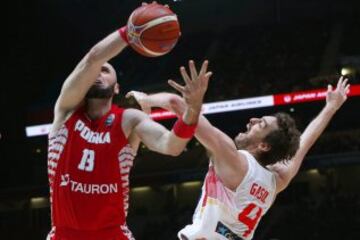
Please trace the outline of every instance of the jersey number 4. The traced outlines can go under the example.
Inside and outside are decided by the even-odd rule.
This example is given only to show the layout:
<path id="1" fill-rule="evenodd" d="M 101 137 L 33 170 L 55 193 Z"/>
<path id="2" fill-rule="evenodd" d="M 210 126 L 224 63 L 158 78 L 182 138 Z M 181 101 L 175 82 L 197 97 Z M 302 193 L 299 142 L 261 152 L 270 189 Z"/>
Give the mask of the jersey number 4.
<path id="1" fill-rule="evenodd" d="M 254 229 L 261 217 L 262 213 L 262 208 L 259 207 L 253 203 L 250 203 L 238 216 L 238 220 L 248 227 L 247 232 L 246 230 L 242 237 L 247 237 Z M 255 216 L 256 217 L 251 218 L 249 217 L 254 210 L 256 210 L 257 207 L 257 210 Z"/>
<path id="2" fill-rule="evenodd" d="M 82 158 L 78 166 L 78 169 L 83 171 L 92 172 L 94 168 L 95 154 L 94 150 L 84 149 L 83 152 Z"/>

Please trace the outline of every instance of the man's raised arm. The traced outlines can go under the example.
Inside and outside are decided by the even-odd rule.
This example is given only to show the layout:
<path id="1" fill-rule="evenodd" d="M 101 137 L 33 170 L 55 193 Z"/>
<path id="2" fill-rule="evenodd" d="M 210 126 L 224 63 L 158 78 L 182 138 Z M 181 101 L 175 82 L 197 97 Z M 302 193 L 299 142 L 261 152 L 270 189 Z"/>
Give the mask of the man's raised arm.
<path id="1" fill-rule="evenodd" d="M 100 72 L 102 65 L 109 60 L 121 52 L 127 45 L 126 41 L 120 36 L 120 30 L 112 33 L 99 42 L 85 55 L 65 81 L 63 85 L 55 106 L 55 117 L 54 121 L 58 120 L 63 121 L 67 116 L 70 113 L 81 103 L 90 87 L 95 82 L 96 78 Z"/>
<path id="2" fill-rule="evenodd" d="M 313 119 L 302 134 L 300 140 L 300 145 L 294 157 L 289 162 L 285 163 L 278 163 L 272 166 L 269 166 L 269 168 L 277 173 L 277 191 L 280 192 L 286 188 L 290 182 L 298 172 L 303 161 L 305 156 L 313 145 L 323 132 L 330 121 L 336 112 L 343 104 L 346 101 L 350 86 L 347 82 L 347 79 L 344 80 L 342 76 L 338 82 L 335 91 L 330 84 L 328 87 L 326 99 L 326 105 L 315 119 Z"/>
<path id="3" fill-rule="evenodd" d="M 174 155 L 179 155 L 193 135 L 198 122 L 204 95 L 207 89 L 209 79 L 212 73 L 207 71 L 208 62 L 205 60 L 199 74 L 189 76 L 184 67 L 179 68 L 185 83 L 184 87 L 174 82 L 173 84 L 177 90 L 181 92 L 183 96 L 184 110 L 179 117 L 172 130 L 173 131 L 167 131 L 164 127 L 150 119 L 147 115 L 138 110 L 130 109 L 126 110 L 124 114 L 123 129 L 130 129 L 136 134 L 149 149 L 165 154 Z M 190 69 L 195 70 L 195 66 L 193 61 L 189 61 L 189 65 Z M 143 109 L 147 107 L 142 106 Z"/>
<path id="4" fill-rule="evenodd" d="M 210 123 L 204 116 L 200 115 L 198 125 L 195 134 L 196 137 L 205 148 L 215 157 L 213 161 L 216 161 L 216 156 L 221 154 L 221 161 L 216 162 L 215 164 L 225 165 L 225 168 L 237 169 L 239 155 L 233 140 L 228 136 Z M 186 101 L 178 95 L 166 92 L 148 95 L 144 93 L 135 91 L 131 91 L 125 97 L 134 97 L 143 109 L 151 109 L 151 107 L 160 107 L 170 111 L 180 116 L 186 111 Z M 192 77 L 196 77 L 197 73 L 194 66 L 191 62 L 189 67 L 191 71 Z M 173 86 L 174 85 L 170 80 L 169 84 Z M 241 167 L 241 168 L 246 170 L 246 168 Z"/>

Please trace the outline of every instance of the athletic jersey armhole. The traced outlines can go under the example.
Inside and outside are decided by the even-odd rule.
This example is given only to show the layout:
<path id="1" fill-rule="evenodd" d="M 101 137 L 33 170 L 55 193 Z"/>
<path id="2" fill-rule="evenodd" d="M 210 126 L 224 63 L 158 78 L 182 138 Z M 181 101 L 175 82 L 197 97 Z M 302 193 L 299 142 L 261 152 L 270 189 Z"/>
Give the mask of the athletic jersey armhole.
<path id="1" fill-rule="evenodd" d="M 82 106 L 78 107 L 75 111 L 74 110 L 68 118 L 58 129 L 58 130 L 53 133 L 50 131 L 48 135 L 48 140 L 54 139 L 58 134 L 60 130 L 70 122 L 73 121 L 74 116 L 78 115 L 80 111 L 82 111 L 84 108 L 84 106 Z"/>
<path id="2" fill-rule="evenodd" d="M 116 122 L 118 130 L 123 138 L 126 139 L 128 145 L 129 141 L 128 137 L 126 137 L 124 129 L 123 130 L 122 125 L 124 117 L 124 113 L 126 109 L 116 106 L 118 105 L 113 104 L 112 106 L 112 110 L 117 116 L 118 114 L 118 122 Z M 131 149 L 133 150 L 132 147 Z"/>
<path id="3" fill-rule="evenodd" d="M 124 113 L 126 109 L 118 106 L 114 104 L 113 105 L 113 109 L 119 116 L 119 127 L 121 132 L 124 138 L 125 139 L 126 139 L 128 147 L 131 151 L 131 154 L 135 157 L 137 155 L 137 151 L 134 150 L 129 142 L 129 140 L 125 135 L 124 129 L 122 129 L 122 122 L 124 117 Z"/>
<path id="4" fill-rule="evenodd" d="M 277 183 L 275 174 L 271 171 L 269 170 L 271 172 L 272 176 L 273 184 L 275 188 L 275 192 L 272 200 L 272 204 L 271 205 L 273 204 L 276 198 L 277 194 Z"/>
<path id="5" fill-rule="evenodd" d="M 252 163 L 253 164 L 250 159 L 250 156 L 248 156 L 249 153 L 247 151 L 243 150 L 237 150 L 244 155 L 246 159 L 248 164 L 248 168 L 246 173 L 243 179 L 239 185 L 237 186 L 236 190 L 237 192 L 239 188 L 240 190 L 244 184 L 246 184 L 247 181 L 250 177 L 252 173 L 253 169 Z"/>

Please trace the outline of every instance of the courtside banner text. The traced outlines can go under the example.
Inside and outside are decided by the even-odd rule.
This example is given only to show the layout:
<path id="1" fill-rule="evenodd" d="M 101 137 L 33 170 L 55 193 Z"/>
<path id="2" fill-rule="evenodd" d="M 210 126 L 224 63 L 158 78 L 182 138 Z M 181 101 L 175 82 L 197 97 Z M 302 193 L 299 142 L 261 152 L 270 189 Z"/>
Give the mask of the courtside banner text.
<path id="1" fill-rule="evenodd" d="M 326 88 L 322 89 L 318 89 L 288 93 L 256 97 L 241 99 L 231 100 L 208 103 L 204 103 L 202 111 L 203 115 L 234 111 L 239 111 L 249 109 L 253 109 L 257 108 L 291 104 L 324 100 L 326 96 Z M 44 124 L 31 126 L 26 127 L 26 136 L 29 137 L 39 136 L 48 134 L 52 124 Z M 151 112 L 150 116 L 155 120 L 162 120 L 174 118 L 177 116 L 171 112 L 164 110 L 158 109 Z M 360 84 L 358 84 L 350 87 L 349 97 L 360 96 Z"/>

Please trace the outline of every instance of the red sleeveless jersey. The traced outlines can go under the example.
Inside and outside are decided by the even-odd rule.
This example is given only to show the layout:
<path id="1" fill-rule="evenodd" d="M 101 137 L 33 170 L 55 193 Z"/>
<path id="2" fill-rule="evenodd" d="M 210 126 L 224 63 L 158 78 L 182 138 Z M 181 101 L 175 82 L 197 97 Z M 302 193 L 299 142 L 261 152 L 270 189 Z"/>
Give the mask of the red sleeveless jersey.
<path id="1" fill-rule="evenodd" d="M 48 175 L 50 187 L 50 194 L 52 218 L 52 229 L 48 237 L 52 240 L 124 240 L 133 239 L 126 225 L 126 219 L 129 195 L 129 174 L 132 166 L 135 153 L 130 146 L 122 130 L 121 123 L 124 110 L 113 105 L 108 113 L 98 120 L 90 120 L 82 108 L 78 109 L 53 136 L 49 136 L 48 161 Z"/>

